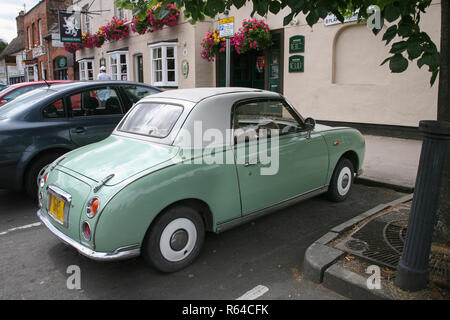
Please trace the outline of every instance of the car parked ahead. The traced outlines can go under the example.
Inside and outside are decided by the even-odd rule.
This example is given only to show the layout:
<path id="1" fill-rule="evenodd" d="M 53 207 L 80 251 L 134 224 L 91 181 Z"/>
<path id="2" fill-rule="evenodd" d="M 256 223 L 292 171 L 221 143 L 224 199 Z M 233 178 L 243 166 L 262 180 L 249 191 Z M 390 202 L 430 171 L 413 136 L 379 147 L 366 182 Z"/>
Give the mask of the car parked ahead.
<path id="1" fill-rule="evenodd" d="M 40 207 L 38 215 L 51 232 L 86 256 L 98 260 L 113 260 L 142 255 L 151 265 L 164 272 L 176 271 L 190 264 L 198 255 L 202 246 L 205 231 L 220 232 L 296 202 L 325 192 L 331 201 L 344 201 L 350 193 L 354 176 L 361 169 L 365 150 L 364 138 L 357 130 L 349 128 L 335 128 L 316 124 L 312 118 L 305 119 L 278 93 L 246 88 L 199 88 L 167 91 L 144 98 L 131 109 L 107 139 L 75 150 L 59 158 L 43 172 L 39 188 Z"/>
<path id="2" fill-rule="evenodd" d="M 87 82 L 74 82 L 43 87 L 24 94 L 0 108 L 0 189 L 26 190 L 31 197 L 36 197 L 37 191 L 37 179 L 40 171 L 61 155 L 71 150 L 103 139 L 110 135 L 114 128 L 132 105 L 143 97 L 162 91 L 157 88 L 148 85 L 123 81 L 89 81 Z"/>
<path id="3" fill-rule="evenodd" d="M 48 80 L 47 82 L 43 81 L 26 82 L 14 84 L 9 86 L 5 88 L 0 88 L 0 108 L 4 104 L 12 100 L 25 93 L 38 88 L 49 85 L 61 83 L 70 82 L 70 80 Z"/>

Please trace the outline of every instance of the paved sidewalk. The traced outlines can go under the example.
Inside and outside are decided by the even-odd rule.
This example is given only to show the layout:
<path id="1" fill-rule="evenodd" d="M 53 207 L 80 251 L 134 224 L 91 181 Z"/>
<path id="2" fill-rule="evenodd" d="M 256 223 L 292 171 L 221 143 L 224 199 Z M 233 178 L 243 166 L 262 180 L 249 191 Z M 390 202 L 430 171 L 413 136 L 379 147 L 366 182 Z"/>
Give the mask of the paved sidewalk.
<path id="1" fill-rule="evenodd" d="M 366 143 L 366 153 L 363 168 L 364 171 L 361 178 L 394 185 L 411 188 L 415 187 L 415 182 L 420 156 L 422 141 L 387 137 L 377 136 L 365 135 Z"/>

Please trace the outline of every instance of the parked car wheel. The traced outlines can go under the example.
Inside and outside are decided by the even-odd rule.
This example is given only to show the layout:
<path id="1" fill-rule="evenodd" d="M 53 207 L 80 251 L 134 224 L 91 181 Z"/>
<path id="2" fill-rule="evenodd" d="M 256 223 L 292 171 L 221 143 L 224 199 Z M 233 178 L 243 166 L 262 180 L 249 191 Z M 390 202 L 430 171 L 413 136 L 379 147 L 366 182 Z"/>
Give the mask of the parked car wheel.
<path id="1" fill-rule="evenodd" d="M 333 173 L 329 187 L 328 193 L 327 195 L 329 200 L 336 202 L 340 202 L 345 200 L 349 195 L 353 184 L 354 174 L 354 170 L 352 162 L 346 158 L 342 158 L 338 163 Z"/>
<path id="2" fill-rule="evenodd" d="M 169 209 L 158 217 L 152 225 L 144 240 L 142 254 L 145 260 L 154 267 L 163 272 L 174 272 L 182 269 L 192 263 L 199 254 L 204 241 L 205 229 L 202 218 L 199 213 L 190 207 L 181 205 Z"/>
<path id="3" fill-rule="evenodd" d="M 50 164 L 59 157 L 63 153 L 59 152 L 49 152 L 40 156 L 36 159 L 32 160 L 32 162 L 28 168 L 25 175 L 24 180 L 24 188 L 28 196 L 33 199 L 37 199 L 38 185 L 38 176 L 42 169 Z"/>

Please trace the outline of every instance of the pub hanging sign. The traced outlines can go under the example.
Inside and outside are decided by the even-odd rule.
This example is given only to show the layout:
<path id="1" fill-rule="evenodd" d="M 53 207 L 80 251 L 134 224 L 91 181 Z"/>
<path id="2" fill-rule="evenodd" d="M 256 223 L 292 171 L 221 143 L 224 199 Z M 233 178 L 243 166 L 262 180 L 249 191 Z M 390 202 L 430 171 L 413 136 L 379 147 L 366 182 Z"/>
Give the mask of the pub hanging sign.
<path id="1" fill-rule="evenodd" d="M 289 58 L 289 72 L 304 72 L 304 56 L 300 55 L 294 55 L 290 57 Z"/>
<path id="2" fill-rule="evenodd" d="M 72 42 L 81 43 L 81 13 L 74 11 L 59 11 L 59 24 L 60 36 L 61 42 Z"/>

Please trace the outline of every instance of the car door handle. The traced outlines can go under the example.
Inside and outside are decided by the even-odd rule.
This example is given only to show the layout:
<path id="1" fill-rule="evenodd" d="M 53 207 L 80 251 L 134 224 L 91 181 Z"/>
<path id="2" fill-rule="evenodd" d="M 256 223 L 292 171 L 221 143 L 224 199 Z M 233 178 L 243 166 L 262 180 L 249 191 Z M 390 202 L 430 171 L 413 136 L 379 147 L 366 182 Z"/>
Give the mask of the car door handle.
<path id="1" fill-rule="evenodd" d="M 246 167 L 258 165 L 260 164 L 260 161 L 258 161 L 253 163 L 247 162 L 245 162 L 244 166 Z"/>
<path id="2" fill-rule="evenodd" d="M 82 127 L 78 127 L 74 129 L 74 132 L 80 134 L 86 132 L 86 128 Z"/>

